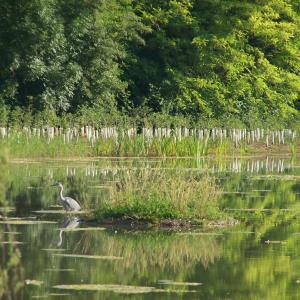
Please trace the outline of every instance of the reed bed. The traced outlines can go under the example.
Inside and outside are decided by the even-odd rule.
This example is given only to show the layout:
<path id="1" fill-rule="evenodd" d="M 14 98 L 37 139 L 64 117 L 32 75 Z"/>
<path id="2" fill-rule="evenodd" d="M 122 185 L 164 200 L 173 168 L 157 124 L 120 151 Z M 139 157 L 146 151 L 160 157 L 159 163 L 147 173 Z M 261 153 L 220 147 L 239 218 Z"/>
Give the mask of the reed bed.
<path id="1" fill-rule="evenodd" d="M 78 128 L 47 127 L 37 128 L 33 128 L 25 127 L 18 130 L 4 127 L 0 127 L 0 147 L 4 147 L 8 148 L 13 156 L 21 157 L 44 156 L 50 157 L 61 156 L 176 156 L 180 157 L 185 156 L 201 156 L 206 155 L 211 152 L 221 155 L 225 155 L 237 150 L 245 152 L 248 146 L 260 144 L 269 147 L 273 145 L 287 145 L 293 153 L 297 152 L 298 136 L 296 131 L 290 129 L 274 130 L 267 130 L 258 128 L 254 130 L 240 129 L 228 129 L 216 128 L 210 129 L 188 128 L 158 128 L 154 127 L 148 128 L 132 128 L 122 129 L 114 127 L 97 128 L 90 126 L 85 126 Z"/>
<path id="2" fill-rule="evenodd" d="M 160 170 L 143 169 L 141 170 L 126 170 L 120 174 L 119 180 L 115 186 L 111 188 L 109 199 L 102 205 L 97 213 L 98 217 L 108 217 L 156 220 L 169 218 L 174 219 L 182 218 L 195 220 L 210 219 L 217 219 L 220 213 L 217 204 L 217 199 L 220 194 L 220 191 L 213 177 L 206 175 L 191 174 L 173 171 L 169 172 Z"/>

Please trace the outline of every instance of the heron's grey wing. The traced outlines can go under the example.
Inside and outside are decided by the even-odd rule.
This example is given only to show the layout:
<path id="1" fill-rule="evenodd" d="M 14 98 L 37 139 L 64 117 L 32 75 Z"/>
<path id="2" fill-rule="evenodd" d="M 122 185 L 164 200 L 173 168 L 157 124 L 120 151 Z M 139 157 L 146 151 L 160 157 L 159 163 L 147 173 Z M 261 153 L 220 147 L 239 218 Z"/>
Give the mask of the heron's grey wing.
<path id="1" fill-rule="evenodd" d="M 68 203 L 69 209 L 70 210 L 77 211 L 81 209 L 81 208 L 77 201 L 70 197 L 65 197 L 65 201 Z"/>
<path id="2" fill-rule="evenodd" d="M 67 225 L 66 229 L 73 229 L 79 226 L 80 224 L 80 219 L 76 217 L 74 218 L 72 218 L 72 220 L 68 226 Z"/>
<path id="3" fill-rule="evenodd" d="M 61 226 L 60 225 L 60 229 L 67 229 L 71 228 L 72 229 L 78 227 L 80 223 L 80 219 L 77 217 L 65 217 Z"/>

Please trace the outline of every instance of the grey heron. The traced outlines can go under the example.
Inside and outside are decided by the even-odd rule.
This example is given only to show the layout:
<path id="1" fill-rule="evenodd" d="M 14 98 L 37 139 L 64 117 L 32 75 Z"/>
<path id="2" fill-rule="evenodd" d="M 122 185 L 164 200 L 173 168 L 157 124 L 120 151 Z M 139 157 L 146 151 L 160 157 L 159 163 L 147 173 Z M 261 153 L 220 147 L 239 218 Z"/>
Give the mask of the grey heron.
<path id="1" fill-rule="evenodd" d="M 52 186 L 56 186 L 60 187 L 60 201 L 62 205 L 66 211 L 79 211 L 81 208 L 78 202 L 72 198 L 70 197 L 65 197 L 63 194 L 63 185 L 59 182 L 55 184 Z"/>
<path id="2" fill-rule="evenodd" d="M 77 217 L 68 217 L 64 218 L 63 222 L 59 229 L 59 240 L 57 244 L 58 248 L 59 247 L 62 245 L 63 237 L 62 238 L 63 231 L 64 231 L 76 228 L 77 227 L 80 225 L 80 219 Z"/>

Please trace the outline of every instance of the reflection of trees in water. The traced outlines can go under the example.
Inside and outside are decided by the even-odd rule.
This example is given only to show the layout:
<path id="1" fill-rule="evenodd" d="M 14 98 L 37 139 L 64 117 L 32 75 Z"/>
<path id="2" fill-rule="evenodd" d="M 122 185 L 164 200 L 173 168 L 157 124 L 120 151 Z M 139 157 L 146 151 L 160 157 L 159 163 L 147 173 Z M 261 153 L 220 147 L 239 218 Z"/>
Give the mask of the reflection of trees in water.
<path id="1" fill-rule="evenodd" d="M 21 253 L 18 245 L 12 243 L 16 241 L 16 234 L 3 233 L 12 231 L 9 225 L 1 226 L 0 238 L 0 242 L 8 242 L 11 244 L 2 244 L 0 247 L 0 299 L 7 300 L 14 299 L 18 299 L 17 295 L 22 287 L 24 282 L 22 278 L 23 270 L 20 261 L 21 257 Z"/>
<path id="2" fill-rule="evenodd" d="M 293 248 L 296 249 L 298 242 L 294 235 L 286 235 L 284 238 L 286 228 L 279 223 L 275 227 L 273 223 L 268 230 L 273 231 L 273 235 L 266 235 L 272 240 L 282 240 L 287 242 L 286 244 L 264 244 L 265 237 L 258 240 L 256 235 L 261 233 L 247 234 L 228 234 L 223 247 L 223 256 L 214 264 L 210 266 L 209 272 L 205 273 L 204 279 L 203 292 L 204 299 L 222 299 L 227 292 L 230 292 L 230 299 L 290 299 L 288 295 L 291 295 L 293 287 L 296 283 L 297 275 L 295 275 L 298 255 L 291 255 L 291 249 L 287 249 L 287 245 L 289 241 L 293 241 Z M 213 283 L 213 289 L 207 289 L 205 288 Z M 300 248 L 296 251 L 300 254 Z"/>
<path id="3" fill-rule="evenodd" d="M 129 283 L 133 278 L 144 277 L 158 277 L 155 279 L 161 279 L 158 275 L 166 275 L 170 272 L 174 273 L 183 280 L 189 275 L 194 272 L 196 265 L 200 264 L 206 268 L 221 256 L 221 251 L 217 236 L 193 236 L 179 235 L 175 233 L 151 232 L 136 232 L 117 234 L 105 232 L 96 234 L 92 232 L 85 232 L 74 249 L 74 253 L 97 255 L 110 255 L 124 257 L 124 259 L 113 265 L 114 270 L 118 277 L 126 279 Z"/>
<path id="4" fill-rule="evenodd" d="M 261 212 L 250 212 L 240 211 L 234 212 L 235 216 L 247 224 L 244 230 L 254 234 L 232 234 L 227 236 L 221 258 L 211 267 L 206 275 L 205 285 L 214 282 L 214 291 L 203 289 L 206 298 L 223 298 L 225 291 L 236 291 L 230 295 L 230 299 L 289 299 L 295 290 L 296 280 L 300 277 L 300 273 L 296 271 L 298 266 L 298 259 L 300 252 L 298 245 L 299 240 L 294 232 L 300 232 L 299 214 L 300 210 L 300 202 L 296 191 L 300 191 L 299 181 L 291 180 L 287 176 L 279 177 L 249 177 L 245 174 L 240 175 L 228 175 L 221 180 L 225 191 L 246 192 L 241 194 L 235 193 L 222 195 L 222 207 L 238 208 L 269 209 L 271 211 Z M 284 241 L 284 243 L 266 244 L 265 240 L 278 241 Z M 226 280 L 218 280 L 222 277 L 218 274 L 222 274 Z M 287 212 L 279 209 L 287 209 L 292 210 Z"/>
<path id="5" fill-rule="evenodd" d="M 300 182 L 296 180 L 290 179 L 286 176 L 278 177 L 249 177 L 245 175 L 229 175 L 221 181 L 225 191 L 239 191 L 244 193 L 235 193 L 222 195 L 221 206 L 224 208 L 228 208 L 241 209 L 248 208 L 260 210 L 265 209 L 270 210 L 263 213 L 256 212 L 236 211 L 234 213 L 235 217 L 241 220 L 247 224 L 250 231 L 255 231 L 257 240 L 263 239 L 268 233 L 274 229 L 276 230 L 276 226 L 288 224 L 300 211 L 300 205 L 299 196 L 296 192 L 300 190 Z M 291 211 L 285 212 L 283 209 L 288 209 Z"/>
<path id="6" fill-rule="evenodd" d="M 187 236 L 164 232 L 120 232 L 116 233 L 107 231 L 63 231 L 63 241 L 61 247 L 68 250 L 58 253 L 67 253 L 112 256 L 123 256 L 123 260 L 112 261 L 108 260 L 97 260 L 80 258 L 76 259 L 57 256 L 52 255 L 58 252 L 40 251 L 44 248 L 57 248 L 59 230 L 64 224 L 40 224 L 38 225 L 24 226 L 24 241 L 31 241 L 22 255 L 22 265 L 26 273 L 26 278 L 36 279 L 44 281 L 43 292 L 48 293 L 53 285 L 60 283 L 89 283 L 143 285 L 152 285 L 161 279 L 170 279 L 180 281 L 189 281 L 199 265 L 208 270 L 221 255 L 219 236 Z M 55 269 L 74 269 L 74 272 L 48 272 L 48 268 Z M 25 289 L 25 300 L 36 294 L 33 289 Z M 102 299 L 115 299 L 116 296 L 104 293 Z M 100 299 L 97 295 L 91 295 L 91 299 Z M 132 299 L 145 299 L 142 297 L 138 297 Z M 85 293 L 81 299 L 85 299 Z"/>
<path id="7" fill-rule="evenodd" d="M 13 244 L 16 240 L 17 235 L 8 233 L 13 231 L 10 225 L 1 225 L 0 228 L 0 295 L 0 299 L 7 300 L 13 299 L 17 299 L 17 294 L 23 285 L 22 276 L 23 271 L 20 262 L 21 257 L 21 253 L 19 248 L 17 244 Z M 0 216 L 6 216 L 7 214 L 5 207 L 11 205 L 9 201 L 5 195 L 7 187 L 7 179 L 6 175 L 7 169 L 7 165 L 5 157 L 0 152 L 0 207 L 2 207 L 0 212 Z M 4 241 L 7 244 L 3 244 Z"/>
<path id="8" fill-rule="evenodd" d="M 55 257 L 40 249 L 50 247 L 56 247 L 59 231 L 57 226 L 40 225 L 28 226 L 24 229 L 24 241 L 30 241 L 28 251 L 22 259 L 22 268 L 20 261 L 20 251 L 18 245 L 1 245 L 0 293 L 3 299 L 9 299 L 7 295 L 11 294 L 12 299 L 16 299 L 17 289 L 23 285 L 21 280 L 23 272 L 31 272 L 29 278 L 39 279 L 48 283 L 48 289 L 52 284 L 62 283 L 65 279 L 69 282 L 77 283 L 83 278 L 86 283 L 96 283 L 151 284 L 159 279 L 170 279 L 180 281 L 204 281 L 201 292 L 204 299 L 222 299 L 227 291 L 233 291 L 229 299 L 282 299 L 296 289 L 296 280 L 300 278 L 297 260 L 300 254 L 299 239 L 294 233 L 300 231 L 297 212 L 285 213 L 278 211 L 263 213 L 236 213 L 237 217 L 243 219 L 248 224 L 244 231 L 255 231 L 254 235 L 230 235 L 220 241 L 219 237 L 207 236 L 183 236 L 173 233 L 155 232 L 115 233 L 98 231 L 76 232 L 63 232 L 62 248 L 68 247 L 68 253 L 98 255 L 111 255 L 125 257 L 119 261 L 103 261 Z M 56 204 L 57 191 L 47 186 L 54 180 L 64 178 L 69 196 L 75 196 L 89 206 L 93 205 L 105 195 L 102 189 L 90 189 L 89 185 L 96 185 L 100 182 L 98 176 L 91 182 L 89 177 L 76 171 L 76 176 L 64 177 L 66 171 L 62 168 L 54 174 L 55 179 L 37 176 L 32 171 L 29 179 L 22 175 L 23 171 L 5 176 L 5 184 L 0 180 L 9 200 L 14 199 L 20 209 L 25 206 L 31 209 L 34 205 L 38 208 Z M 243 174 L 225 175 L 220 181 L 224 191 L 242 191 L 248 194 L 225 194 L 222 198 L 222 206 L 234 208 L 285 208 L 300 209 L 300 202 L 297 194 L 300 190 L 300 184 L 295 180 L 256 178 Z M 52 268 L 74 268 L 77 272 L 63 273 L 48 272 L 44 270 L 50 267 L 50 262 Z M 282 245 L 267 245 L 263 242 L 268 239 L 287 241 Z M 107 299 L 111 299 L 111 295 L 104 295 Z M 33 189 L 26 189 L 30 185 Z"/>
<path id="9" fill-rule="evenodd" d="M 300 189 L 300 183 L 295 180 L 290 180 L 289 177 L 250 177 L 244 174 L 245 175 L 229 175 L 220 180 L 224 191 L 228 194 L 223 195 L 221 202 L 223 208 L 237 208 L 241 209 L 245 208 L 264 209 L 269 209 L 300 208 L 300 203 L 298 200 L 299 196 L 295 193 Z"/>

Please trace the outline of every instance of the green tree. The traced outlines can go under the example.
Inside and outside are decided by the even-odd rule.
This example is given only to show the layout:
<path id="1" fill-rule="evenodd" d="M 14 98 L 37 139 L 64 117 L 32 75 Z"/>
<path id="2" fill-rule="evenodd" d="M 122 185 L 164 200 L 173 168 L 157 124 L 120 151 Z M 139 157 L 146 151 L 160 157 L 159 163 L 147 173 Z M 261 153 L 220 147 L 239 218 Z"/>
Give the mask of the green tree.
<path id="1" fill-rule="evenodd" d="M 13 108 L 17 106 L 26 107 L 31 107 L 36 111 L 47 109 L 52 109 L 59 113 L 66 111 L 74 112 L 80 105 L 96 106 L 108 110 L 114 109 L 117 97 L 126 97 L 126 82 L 121 80 L 122 64 L 126 57 L 126 40 L 138 39 L 139 20 L 130 9 L 130 1 L 89 1 L 85 0 L 67 1 L 34 0 L 12 1 L 5 0 L 0 2 L 0 50 L 1 56 L 0 69 L 0 98 L 2 104 Z"/>
<path id="2" fill-rule="evenodd" d="M 299 62 L 299 23 L 300 19 L 299 6 L 296 1 L 280 0 L 263 1 L 211 0 L 196 1 L 192 0 L 178 1 L 174 0 L 164 1 L 151 0 L 153 1 L 135 1 L 135 10 L 141 15 L 145 24 L 151 26 L 152 32 L 145 36 L 146 47 L 136 47 L 137 63 L 128 69 L 129 77 L 135 78 L 131 87 L 134 102 L 137 106 L 144 103 L 156 110 L 176 114 L 184 114 L 197 118 L 202 117 L 221 118 L 236 117 L 251 125 L 251 119 L 257 121 L 256 117 L 262 120 L 272 116 L 283 121 L 297 113 L 300 91 Z"/>

